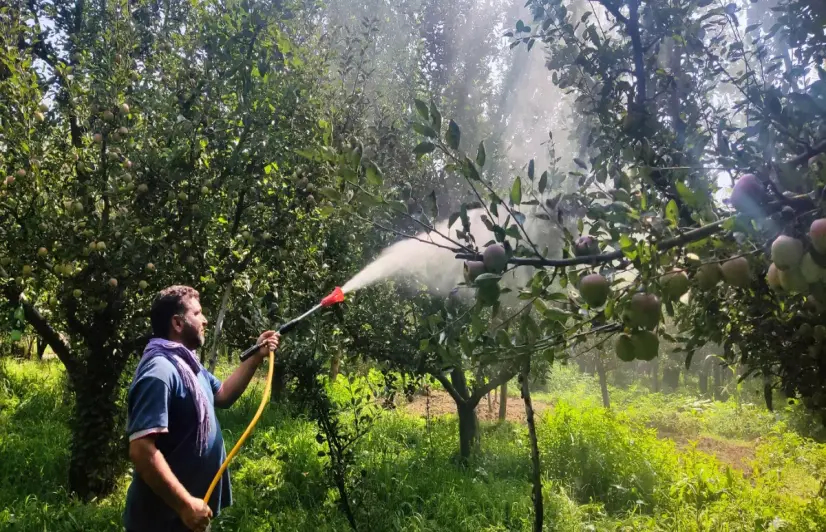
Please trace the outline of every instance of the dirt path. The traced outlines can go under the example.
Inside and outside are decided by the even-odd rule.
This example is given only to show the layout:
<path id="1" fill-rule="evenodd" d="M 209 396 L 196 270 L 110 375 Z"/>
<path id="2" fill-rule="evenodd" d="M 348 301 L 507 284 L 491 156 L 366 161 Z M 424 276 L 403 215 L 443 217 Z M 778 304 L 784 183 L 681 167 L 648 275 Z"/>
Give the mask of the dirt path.
<path id="1" fill-rule="evenodd" d="M 658 437 L 662 439 L 669 439 L 675 442 L 681 450 L 689 449 L 695 442 L 697 450 L 715 457 L 722 462 L 744 473 L 748 476 L 752 473 L 751 461 L 755 458 L 755 449 L 757 442 L 737 441 L 726 440 L 704 435 L 700 435 L 696 437 L 688 437 L 681 434 L 662 431 L 658 431 Z"/>
<path id="2" fill-rule="evenodd" d="M 456 414 L 455 402 L 444 390 L 432 390 L 429 403 L 430 415 L 435 416 L 447 414 Z M 478 418 L 482 421 L 498 421 L 499 402 L 491 395 L 491 406 L 489 410 L 487 399 L 483 398 L 476 409 Z M 526 419 L 522 398 L 508 396 L 507 420 L 524 423 Z M 421 416 L 426 416 L 428 405 L 427 397 L 423 395 L 415 395 L 413 402 L 405 404 L 404 409 Z M 552 407 L 549 403 L 533 400 L 534 409 L 537 414 L 545 411 Z"/>
<path id="3" fill-rule="evenodd" d="M 749 476 L 751 473 L 750 461 L 754 459 L 756 442 L 742 442 L 725 440 L 703 435 L 693 438 L 677 433 L 658 431 L 658 437 L 662 439 L 671 439 L 682 450 L 689 449 L 693 442 L 697 442 L 697 449 L 712 456 Z M 413 401 L 402 406 L 405 410 L 424 417 L 429 405 L 430 416 L 438 416 L 448 414 L 456 414 L 455 402 L 444 390 L 432 390 L 428 406 L 428 398 L 423 395 L 416 395 Z M 522 401 L 519 397 L 508 396 L 507 421 L 524 423 L 526 418 Z M 491 396 L 491 406 L 489 410 L 487 400 L 483 399 L 477 407 L 477 415 L 481 421 L 498 421 L 499 402 Z M 533 400 L 533 405 L 537 413 L 545 412 L 553 407 L 549 402 Z"/>

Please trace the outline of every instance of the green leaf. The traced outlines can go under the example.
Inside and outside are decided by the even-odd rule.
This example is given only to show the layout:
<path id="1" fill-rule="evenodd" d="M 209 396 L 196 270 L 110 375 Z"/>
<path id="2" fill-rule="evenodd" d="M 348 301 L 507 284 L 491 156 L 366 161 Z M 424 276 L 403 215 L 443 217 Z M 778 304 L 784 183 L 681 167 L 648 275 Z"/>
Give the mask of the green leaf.
<path id="1" fill-rule="evenodd" d="M 418 99 L 414 99 L 415 106 L 418 113 L 424 120 L 429 120 L 428 107 L 426 103 Z"/>
<path id="2" fill-rule="evenodd" d="M 319 193 L 323 196 L 333 201 L 338 201 L 341 199 L 341 195 L 338 190 L 330 187 L 324 187 L 319 189 Z"/>
<path id="3" fill-rule="evenodd" d="M 420 134 L 425 136 L 429 138 L 438 138 L 438 133 L 434 129 L 429 126 L 420 123 L 414 122 L 412 125 L 413 130 Z"/>
<path id="4" fill-rule="evenodd" d="M 442 118 L 441 114 L 432 100 L 430 103 L 430 108 L 431 122 L 433 127 L 436 131 L 440 131 L 441 128 Z"/>
<path id="5" fill-rule="evenodd" d="M 453 212 L 449 217 L 448 222 L 448 229 L 450 229 L 456 222 L 459 218 L 461 213 L 457 212 Z"/>
<path id="6" fill-rule="evenodd" d="M 578 158 L 574 158 L 573 160 L 577 166 L 578 166 L 583 169 L 587 169 L 587 166 L 585 162 Z"/>
<path id="7" fill-rule="evenodd" d="M 371 185 L 378 186 L 382 185 L 383 181 L 383 176 L 381 171 L 377 165 L 372 161 L 368 160 L 365 164 L 367 182 Z"/>
<path id="8" fill-rule="evenodd" d="M 445 141 L 449 147 L 455 150 L 459 148 L 461 134 L 459 126 L 452 120 L 450 120 L 447 131 L 445 137 Z"/>
<path id="9" fill-rule="evenodd" d="M 436 147 L 433 143 L 428 141 L 424 141 L 416 146 L 413 151 L 414 154 L 417 155 L 417 159 L 418 159 L 425 155 L 434 151 Z"/>
<path id="10" fill-rule="evenodd" d="M 22 338 L 22 331 L 18 330 L 12 330 L 10 334 L 10 337 L 11 341 L 16 342 L 21 340 Z"/>
<path id="11" fill-rule="evenodd" d="M 478 146 L 476 158 L 476 162 L 480 167 L 484 167 L 486 159 L 486 154 L 484 144 L 481 140 Z"/>
<path id="12" fill-rule="evenodd" d="M 632 260 L 636 258 L 637 254 L 636 245 L 630 237 L 626 235 L 622 235 L 619 240 L 620 247 L 624 255 L 628 258 Z"/>
<path id="13" fill-rule="evenodd" d="M 552 307 L 550 307 L 543 313 L 545 318 L 550 320 L 564 323 L 567 319 L 571 317 L 571 313 Z"/>
<path id="14" fill-rule="evenodd" d="M 540 194 L 544 192 L 547 186 L 548 180 L 549 175 L 547 171 L 543 171 L 540 178 L 538 186 L 538 191 L 539 189 Z"/>
<path id="15" fill-rule="evenodd" d="M 481 178 L 477 169 L 474 164 L 469 158 L 465 157 L 464 161 L 463 170 L 464 175 L 469 179 L 475 181 L 480 181 Z"/>
<path id="16" fill-rule="evenodd" d="M 512 186 L 510 193 L 510 201 L 512 205 L 517 205 L 521 203 L 522 195 L 521 178 L 517 176 Z"/>
<path id="17" fill-rule="evenodd" d="M 683 182 L 679 181 L 676 184 L 676 188 L 679 196 L 684 202 L 690 205 L 695 205 L 695 196 L 693 191 L 686 185 Z"/>
<path id="18" fill-rule="evenodd" d="M 528 166 L 528 177 L 531 181 L 532 180 L 534 179 L 535 171 L 535 164 L 534 159 L 530 159 Z"/>
<path id="19" fill-rule="evenodd" d="M 300 156 L 310 160 L 317 160 L 317 153 L 314 151 L 299 149 L 295 149 L 295 153 Z"/>
<path id="20" fill-rule="evenodd" d="M 501 275 L 496 274 L 492 273 L 483 273 L 476 277 L 475 282 L 478 283 L 484 281 L 498 280 L 501 279 Z"/>
<path id="21" fill-rule="evenodd" d="M 678 223 L 678 208 L 676 203 L 673 199 L 668 202 L 665 211 L 665 215 L 666 219 L 672 222 L 676 226 Z"/>

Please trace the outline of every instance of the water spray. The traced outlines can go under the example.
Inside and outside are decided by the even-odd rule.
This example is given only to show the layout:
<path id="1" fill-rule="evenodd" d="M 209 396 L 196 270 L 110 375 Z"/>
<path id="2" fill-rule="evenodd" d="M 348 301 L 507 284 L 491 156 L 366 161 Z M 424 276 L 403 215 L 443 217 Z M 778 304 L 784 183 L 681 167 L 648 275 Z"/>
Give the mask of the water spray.
<path id="1" fill-rule="evenodd" d="M 236 455 L 254 428 L 269 400 L 274 371 L 274 354 L 271 350 L 268 357 L 269 361 L 268 377 L 265 383 L 265 387 L 261 402 L 257 411 L 250 423 L 222 464 L 209 487 L 203 499 L 207 504 L 223 474 L 231 461 Z M 334 290 L 308 311 L 296 318 L 282 325 L 277 331 L 281 335 L 285 334 L 294 328 L 302 321 L 320 309 L 328 307 L 343 302 L 345 297 L 342 287 L 336 287 Z M 243 352 L 240 356 L 242 362 L 254 355 L 265 343 L 255 345 Z"/>

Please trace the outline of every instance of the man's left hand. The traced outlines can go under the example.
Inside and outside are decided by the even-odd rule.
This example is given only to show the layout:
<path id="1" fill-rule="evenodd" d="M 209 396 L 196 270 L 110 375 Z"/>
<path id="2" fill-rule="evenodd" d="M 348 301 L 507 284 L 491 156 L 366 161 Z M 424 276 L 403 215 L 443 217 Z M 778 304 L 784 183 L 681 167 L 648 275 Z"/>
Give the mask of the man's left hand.
<path id="1" fill-rule="evenodd" d="M 265 359 L 269 354 L 271 352 L 275 352 L 279 345 L 280 339 L 280 335 L 278 332 L 270 330 L 262 333 L 257 340 L 257 344 L 265 344 L 259 349 L 258 354 L 261 360 Z"/>

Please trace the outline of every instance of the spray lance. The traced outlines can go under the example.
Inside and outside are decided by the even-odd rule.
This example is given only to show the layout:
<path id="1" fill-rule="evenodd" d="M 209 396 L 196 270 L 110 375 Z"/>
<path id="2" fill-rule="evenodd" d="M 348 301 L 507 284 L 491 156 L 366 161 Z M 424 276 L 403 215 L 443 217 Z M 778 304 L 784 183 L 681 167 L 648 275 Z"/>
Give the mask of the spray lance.
<path id="1" fill-rule="evenodd" d="M 207 504 L 222 475 L 256 425 L 269 399 L 274 371 L 274 352 L 269 352 L 269 369 L 264 391 L 260 405 L 252 420 L 226 458 L 213 479 L 206 494 L 203 499 Z M 284 324 L 278 329 L 278 333 L 283 335 L 295 328 L 299 323 L 320 309 L 325 308 L 344 301 L 345 297 L 343 289 L 337 286 L 334 290 L 308 311 L 296 318 Z M 254 355 L 265 343 L 255 345 L 243 352 L 239 357 L 242 362 Z"/>

